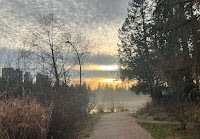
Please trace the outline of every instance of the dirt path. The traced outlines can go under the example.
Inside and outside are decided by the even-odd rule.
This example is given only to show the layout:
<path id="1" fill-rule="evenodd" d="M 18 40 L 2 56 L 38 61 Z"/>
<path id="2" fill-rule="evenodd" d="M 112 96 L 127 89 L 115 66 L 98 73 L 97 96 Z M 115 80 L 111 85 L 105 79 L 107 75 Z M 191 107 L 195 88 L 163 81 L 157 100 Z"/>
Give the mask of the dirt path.
<path id="1" fill-rule="evenodd" d="M 133 118 L 129 116 L 129 112 L 118 112 L 120 113 L 115 113 L 107 114 L 102 116 L 99 122 L 95 127 L 95 129 L 93 133 L 89 138 L 90 139 L 152 139 L 151 135 L 137 124 L 134 118 Z"/>

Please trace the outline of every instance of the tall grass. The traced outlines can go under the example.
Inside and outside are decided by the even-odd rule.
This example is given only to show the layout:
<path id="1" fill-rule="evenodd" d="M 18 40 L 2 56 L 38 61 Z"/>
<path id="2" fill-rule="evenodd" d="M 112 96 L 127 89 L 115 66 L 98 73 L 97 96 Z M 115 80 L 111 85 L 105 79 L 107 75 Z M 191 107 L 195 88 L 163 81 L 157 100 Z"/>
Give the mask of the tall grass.
<path id="1" fill-rule="evenodd" d="M 12 98 L 14 99 L 5 100 L 1 100 L 0 103 L 0 139 L 43 139 L 47 138 L 49 126 L 51 115 L 51 109 L 44 108 L 33 99 L 33 100 L 29 98 L 21 98 L 23 99 L 16 98 Z"/>
<path id="2" fill-rule="evenodd" d="M 80 87 L 82 88 L 76 87 L 60 86 L 59 90 L 52 96 L 52 92 L 48 98 L 53 98 L 51 99 L 40 99 L 42 98 L 46 98 L 46 94 L 42 97 L 36 93 L 32 97 L 10 98 L 0 100 L 0 139 L 69 139 L 74 138 L 79 135 L 79 133 L 83 127 L 88 115 L 87 110 L 89 100 L 88 93 L 89 93 L 86 87 Z M 36 99 L 30 99 L 34 98 Z"/>

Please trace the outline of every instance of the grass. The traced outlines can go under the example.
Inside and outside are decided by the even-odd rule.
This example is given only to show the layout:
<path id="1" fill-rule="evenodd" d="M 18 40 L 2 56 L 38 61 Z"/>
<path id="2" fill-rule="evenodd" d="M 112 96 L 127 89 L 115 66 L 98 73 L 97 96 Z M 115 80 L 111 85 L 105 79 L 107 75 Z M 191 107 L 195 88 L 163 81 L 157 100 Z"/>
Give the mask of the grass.
<path id="1" fill-rule="evenodd" d="M 180 127 L 180 125 L 172 124 L 149 123 L 141 122 L 137 122 L 140 126 L 147 130 L 152 136 L 155 139 L 198 139 L 200 138 L 200 134 L 199 130 L 195 127 L 191 125 L 189 126 L 187 131 L 183 131 Z"/>
<path id="2" fill-rule="evenodd" d="M 93 114 L 89 115 L 88 119 L 83 130 L 81 132 L 82 136 L 87 137 L 89 137 L 94 129 L 94 127 L 98 122 L 100 119 L 101 115 L 105 114 L 103 113 L 95 113 L 97 114 Z"/>
<path id="3" fill-rule="evenodd" d="M 43 107 L 34 100 L 35 99 L 28 98 L 18 99 L 20 98 L 14 99 L 15 98 L 8 100 L 1 100 L 0 103 L 0 138 L 3 139 L 31 139 L 35 139 L 35 138 L 39 139 L 43 139 L 47 137 L 49 125 L 50 123 L 51 109 L 50 111 L 46 108 Z"/>

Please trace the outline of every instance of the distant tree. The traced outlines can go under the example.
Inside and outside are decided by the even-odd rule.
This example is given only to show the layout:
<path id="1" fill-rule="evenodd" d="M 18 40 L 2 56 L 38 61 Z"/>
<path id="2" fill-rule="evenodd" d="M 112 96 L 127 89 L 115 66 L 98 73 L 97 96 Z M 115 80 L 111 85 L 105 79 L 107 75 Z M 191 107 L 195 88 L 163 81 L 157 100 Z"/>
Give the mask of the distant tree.
<path id="1" fill-rule="evenodd" d="M 85 81 L 82 87 L 84 87 L 85 85 L 85 87 L 88 92 L 86 95 L 89 95 L 87 96 L 89 99 L 89 101 L 87 109 L 87 113 L 88 113 L 92 112 L 90 111 L 93 110 L 97 103 L 97 99 L 96 96 L 92 91 L 90 87 L 90 86 L 89 84 L 87 88 L 86 86 L 86 82 Z"/>
<path id="2" fill-rule="evenodd" d="M 115 108 L 117 108 L 118 99 L 118 95 L 113 88 L 114 87 L 108 84 L 105 84 L 105 85 L 104 89 L 99 92 L 101 94 L 100 101 L 104 104 L 100 106 L 104 106 L 104 109 L 111 110 L 109 111 L 114 112 Z"/>
<path id="3" fill-rule="evenodd" d="M 91 88 L 89 84 L 87 89 L 90 91 L 91 91 Z"/>
<path id="4" fill-rule="evenodd" d="M 102 89 L 101 84 L 99 81 L 97 90 L 101 90 Z"/>

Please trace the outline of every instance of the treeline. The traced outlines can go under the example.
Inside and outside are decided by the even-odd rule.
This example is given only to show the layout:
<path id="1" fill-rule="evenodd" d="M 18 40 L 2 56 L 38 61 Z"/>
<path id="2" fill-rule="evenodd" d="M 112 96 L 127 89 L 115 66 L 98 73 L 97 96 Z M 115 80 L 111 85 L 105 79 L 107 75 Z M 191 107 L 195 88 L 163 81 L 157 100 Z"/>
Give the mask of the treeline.
<path id="1" fill-rule="evenodd" d="M 135 79 L 138 81 L 136 85 L 132 87 L 132 91 L 138 94 L 140 93 L 149 94 L 154 102 L 159 103 L 163 103 L 167 111 L 182 123 L 184 129 L 188 121 L 194 113 L 194 109 L 200 101 L 200 87 L 199 83 L 200 71 L 200 28 L 199 1 L 195 0 L 157 0 L 153 1 L 143 0 L 130 0 L 128 11 L 128 15 L 122 27 L 119 31 L 119 38 L 121 42 L 118 49 L 121 68 L 120 71 L 120 77 L 124 80 L 130 80 Z"/>
<path id="2" fill-rule="evenodd" d="M 111 112 L 122 111 L 130 109 L 136 109 L 146 102 L 149 99 L 147 95 L 136 95 L 134 94 L 129 90 L 121 86 L 116 86 L 114 89 L 112 84 L 108 84 L 102 85 L 99 83 L 98 87 L 96 90 L 92 90 L 93 96 L 94 94 L 93 100 L 95 100 L 95 105 L 94 110 L 97 110 L 97 112 L 104 112 L 108 111 Z"/>
<path id="3" fill-rule="evenodd" d="M 130 91 L 125 87 L 127 86 L 123 86 L 119 84 L 115 85 L 114 85 L 111 83 L 112 84 L 108 83 L 101 83 L 99 82 L 97 87 L 98 88 L 93 91 L 97 90 L 96 91 L 102 90 L 107 91 L 111 90 L 109 91 L 121 92 L 125 92 Z M 91 87 L 89 86 L 88 86 L 89 88 Z"/>

